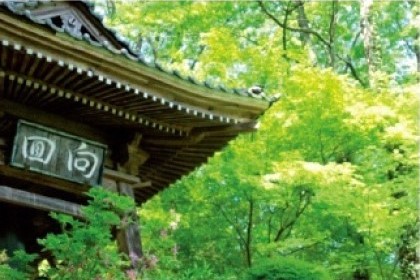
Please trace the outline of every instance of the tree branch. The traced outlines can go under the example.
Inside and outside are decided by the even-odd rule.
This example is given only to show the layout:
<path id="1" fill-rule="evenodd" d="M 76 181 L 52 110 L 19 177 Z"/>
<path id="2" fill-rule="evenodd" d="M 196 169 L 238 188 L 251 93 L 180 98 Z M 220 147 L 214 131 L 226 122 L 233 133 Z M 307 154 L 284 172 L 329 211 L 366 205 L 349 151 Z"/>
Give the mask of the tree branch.
<path id="1" fill-rule="evenodd" d="M 232 225 L 232 226 L 235 230 L 238 236 L 240 241 L 240 245 L 245 246 L 246 242 L 246 241 L 242 234 L 241 230 L 234 221 L 230 219 L 221 205 L 215 204 L 219 209 L 222 214 L 222 215 L 228 222 L 228 223 Z"/>
<path id="2" fill-rule="evenodd" d="M 314 247 L 322 243 L 325 239 L 324 240 L 320 240 L 310 244 L 296 248 L 286 253 L 282 253 L 283 256 L 287 256 L 300 251 L 305 250 L 309 248 Z"/>
<path id="3" fill-rule="evenodd" d="M 288 231 L 290 235 L 291 230 L 299 218 L 304 212 L 307 207 L 310 203 L 310 194 L 306 191 L 302 190 L 302 191 L 299 195 L 299 203 L 296 210 L 294 217 L 289 221 L 282 225 L 277 232 L 276 236 L 274 239 L 275 242 L 278 242 L 280 240 L 284 233 Z"/>
<path id="4" fill-rule="evenodd" d="M 350 70 L 353 77 L 364 87 L 368 86 L 367 85 L 360 77 L 357 72 L 357 71 L 354 66 L 349 56 L 347 59 L 346 59 L 340 55 L 339 54 L 335 54 L 337 58 L 338 58 L 343 61 Z"/>
<path id="5" fill-rule="evenodd" d="M 322 131 L 320 130 L 318 131 L 318 135 L 320 146 L 320 155 L 322 163 L 325 164 L 327 163 L 327 161 L 325 157 L 324 150 L 324 145 L 322 137 Z"/>
<path id="6" fill-rule="evenodd" d="M 330 47 L 330 43 L 326 40 L 317 32 L 309 28 L 296 28 L 288 26 L 286 26 L 281 22 L 272 14 L 268 11 L 263 1 L 264 0 L 258 0 L 259 5 L 264 13 L 265 14 L 271 19 L 279 26 L 288 30 L 295 32 L 301 32 L 313 35 L 316 37 L 324 44 L 328 47 Z"/>
<path id="7" fill-rule="evenodd" d="M 265 14 L 280 27 L 287 30 L 294 32 L 302 32 L 313 35 L 317 38 L 330 50 L 330 54 L 333 47 L 333 41 L 328 41 L 320 35 L 321 34 L 309 28 L 296 28 L 288 26 L 283 23 L 271 13 L 270 13 L 262 0 L 258 0 L 258 3 L 263 13 Z M 349 69 L 352 75 L 363 87 L 367 87 L 367 83 L 362 80 L 357 72 L 357 71 L 350 58 L 346 59 L 342 56 L 338 54 L 333 55 L 345 63 L 347 69 Z M 355 39 L 353 40 L 352 47 L 354 46 L 358 39 L 360 35 L 361 31 L 359 31 L 356 35 Z M 293 8 L 300 7 L 298 5 Z M 298 4 L 302 3 L 299 0 Z"/>

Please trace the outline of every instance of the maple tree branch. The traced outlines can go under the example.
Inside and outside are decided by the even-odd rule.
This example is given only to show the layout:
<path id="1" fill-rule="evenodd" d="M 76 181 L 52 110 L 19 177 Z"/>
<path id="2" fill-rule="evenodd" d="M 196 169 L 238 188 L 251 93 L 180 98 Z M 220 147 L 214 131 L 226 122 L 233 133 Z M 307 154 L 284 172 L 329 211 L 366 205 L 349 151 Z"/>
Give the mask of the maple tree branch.
<path id="1" fill-rule="evenodd" d="M 347 59 L 338 54 L 335 54 L 337 58 L 338 58 L 343 61 L 346 65 L 347 68 L 351 70 L 350 71 L 353 77 L 364 87 L 368 86 L 367 85 L 360 77 L 357 72 L 357 71 L 350 58 L 351 57 L 347 57 Z"/>
<path id="2" fill-rule="evenodd" d="M 213 205 L 217 206 L 222 214 L 222 215 L 232 226 L 235 230 L 238 235 L 240 241 L 239 243 L 243 246 L 247 245 L 246 244 L 246 241 L 242 234 L 241 230 L 233 220 L 229 218 L 223 207 L 223 206 L 216 204 Z"/>
<path id="3" fill-rule="evenodd" d="M 330 43 L 325 39 L 317 32 L 312 29 L 308 28 L 296 28 L 285 25 L 271 13 L 269 12 L 264 3 L 263 0 L 258 0 L 259 5 L 261 8 L 264 14 L 265 14 L 271 19 L 279 26 L 288 30 L 295 32 L 301 32 L 313 35 L 319 39 L 322 43 L 328 47 L 330 47 Z"/>
<path id="4" fill-rule="evenodd" d="M 317 32 L 312 29 L 308 28 L 296 28 L 288 26 L 283 23 L 269 11 L 262 0 L 258 0 L 258 3 L 263 13 L 265 14 L 279 26 L 285 30 L 289 30 L 293 32 L 302 32 L 313 35 L 321 41 L 331 52 L 333 43 L 328 41 L 324 38 Z M 336 53 L 335 56 L 345 63 L 347 69 L 350 69 L 351 74 L 363 87 L 367 87 L 367 83 L 362 80 L 357 71 L 350 58 L 347 59 L 340 55 Z M 360 36 L 360 31 L 353 41 L 352 46 L 354 45 Z"/>
<path id="5" fill-rule="evenodd" d="M 324 239 L 323 239 L 307 245 L 305 246 L 298 247 L 286 253 L 282 253 L 282 256 L 287 256 L 303 250 L 307 250 L 306 249 L 314 247 L 320 244 L 324 241 L 326 240 Z"/>
<path id="6" fill-rule="evenodd" d="M 293 227 L 299 218 L 304 212 L 311 202 L 310 195 L 307 191 L 306 191 L 299 193 L 299 203 L 296 209 L 294 216 L 291 220 L 287 222 L 283 225 L 281 225 L 274 239 L 274 242 L 278 242 L 282 238 L 284 233 L 289 232 L 285 235 L 288 236 L 290 233 Z"/>

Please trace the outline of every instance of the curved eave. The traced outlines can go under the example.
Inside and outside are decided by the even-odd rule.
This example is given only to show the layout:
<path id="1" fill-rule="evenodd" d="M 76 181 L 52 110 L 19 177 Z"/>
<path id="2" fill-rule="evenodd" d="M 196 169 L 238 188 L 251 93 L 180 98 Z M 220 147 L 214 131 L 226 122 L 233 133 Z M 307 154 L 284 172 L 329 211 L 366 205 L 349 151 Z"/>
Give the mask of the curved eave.
<path id="1" fill-rule="evenodd" d="M 61 33 L 56 34 L 49 29 L 26 22 L 19 17 L 0 11 L 0 33 L 3 39 L 7 39 L 31 49 L 40 50 L 53 58 L 62 60 L 67 63 L 72 63 L 83 71 L 89 71 L 97 75 L 150 93 L 167 101 L 184 103 L 194 107 L 201 108 L 215 113 L 226 114 L 244 121 L 255 119 L 269 106 L 269 102 L 265 100 L 237 95 L 232 93 L 228 93 L 198 85 L 148 66 L 136 60 L 131 60 L 124 56 L 115 54 L 102 48 L 94 46 L 83 41 L 72 38 Z"/>

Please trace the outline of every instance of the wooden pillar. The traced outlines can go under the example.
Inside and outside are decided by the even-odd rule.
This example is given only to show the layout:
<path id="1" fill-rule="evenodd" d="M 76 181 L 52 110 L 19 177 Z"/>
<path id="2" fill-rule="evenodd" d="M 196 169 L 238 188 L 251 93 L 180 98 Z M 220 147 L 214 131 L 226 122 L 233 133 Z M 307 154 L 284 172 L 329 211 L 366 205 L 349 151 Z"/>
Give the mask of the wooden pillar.
<path id="1" fill-rule="evenodd" d="M 139 228 L 139 221 L 136 209 L 134 209 L 129 215 L 132 222 L 125 228 L 118 231 L 117 234 L 117 242 L 121 251 L 125 252 L 129 257 L 131 261 L 133 267 L 137 267 L 139 259 L 143 256 L 142 247 Z M 134 200 L 134 195 L 132 187 L 125 182 L 118 183 L 119 193 L 125 195 L 132 197 Z"/>
<path id="2" fill-rule="evenodd" d="M 117 231 L 117 243 L 120 250 L 128 255 L 131 261 L 131 265 L 135 268 L 138 264 L 138 262 L 143 255 L 139 226 L 139 219 L 135 208 L 127 217 L 132 221 L 128 226 Z M 137 177 L 113 170 L 105 169 L 103 175 L 104 179 L 102 184 L 109 189 L 112 189 L 123 195 L 126 195 L 134 199 L 134 195 L 133 186 L 140 183 L 140 179 Z"/>

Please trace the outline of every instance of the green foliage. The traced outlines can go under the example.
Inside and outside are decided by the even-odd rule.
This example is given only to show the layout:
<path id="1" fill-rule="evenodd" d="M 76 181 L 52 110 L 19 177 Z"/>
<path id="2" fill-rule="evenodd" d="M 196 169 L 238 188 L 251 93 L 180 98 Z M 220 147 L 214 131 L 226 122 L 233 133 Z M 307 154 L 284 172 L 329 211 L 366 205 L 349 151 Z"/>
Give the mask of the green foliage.
<path id="1" fill-rule="evenodd" d="M 10 258 L 7 256 L 5 251 L 0 252 L 0 279 L 19 280 L 24 280 L 28 279 L 33 271 L 30 265 L 35 259 L 36 255 L 32 254 L 28 254 L 21 250 L 16 250 Z"/>
<path id="2" fill-rule="evenodd" d="M 134 202 L 130 197 L 122 196 L 98 187 L 90 189 L 87 194 L 90 198 L 88 206 L 82 207 L 83 219 L 79 219 L 63 214 L 51 213 L 51 217 L 60 224 L 62 233 L 56 234 L 49 234 L 44 238 L 37 241 L 49 252 L 55 260 L 55 264 L 44 265 L 39 273 L 52 279 L 108 279 L 112 280 L 127 279 L 129 271 L 125 271 L 129 265 L 128 257 L 118 251 L 112 236 L 112 229 L 126 227 L 131 221 L 127 219 L 135 206 Z M 33 262 L 37 256 L 20 251 L 16 251 L 10 259 L 3 252 L 0 256 L 0 279 L 9 279 L 14 280 L 29 279 L 33 272 Z"/>
<path id="3" fill-rule="evenodd" d="M 117 14 L 108 20 L 110 24 L 132 40 L 138 48 L 139 54 L 150 61 L 157 61 L 169 68 L 175 68 L 185 75 L 191 75 L 200 80 L 207 80 L 237 87 L 248 87 L 254 84 L 261 84 L 269 92 L 277 92 L 284 83 L 283 77 L 289 74 L 290 67 L 297 63 L 303 65 L 315 65 L 321 68 L 331 67 L 336 73 L 351 75 L 363 85 L 368 85 L 368 68 L 361 31 L 360 18 L 361 1 L 259 1 L 224 1 L 205 2 L 201 1 L 172 1 L 168 2 L 142 1 L 128 3 L 116 1 Z M 415 70 L 416 34 L 415 17 L 417 12 L 413 1 L 394 2 L 390 1 L 376 1 L 371 12 L 374 28 L 375 51 L 378 57 L 378 74 L 381 80 L 397 83 L 413 81 L 416 76 Z M 298 31 L 305 20 L 309 30 L 305 32 Z M 284 28 L 279 24 L 286 24 L 290 29 Z"/>
<path id="4" fill-rule="evenodd" d="M 277 273 L 289 273 L 291 279 L 329 279 L 324 269 L 335 279 L 353 279 L 355 274 L 366 273 L 373 279 L 403 279 L 411 277 L 418 261 L 415 250 L 418 240 L 415 227 L 418 223 L 418 94 L 415 86 L 408 87 L 418 76 L 415 63 L 418 8 L 412 1 L 374 1 L 370 15 L 375 32 L 374 36 L 377 71 L 371 75 L 361 34 L 360 17 L 361 1 L 214 1 L 142 1 L 126 3 L 107 1 L 114 16 L 107 21 L 134 41 L 138 54 L 151 63 L 158 62 L 166 68 L 176 69 L 183 75 L 192 75 L 197 80 L 243 88 L 258 84 L 270 95 L 281 96 L 259 120 L 259 131 L 237 138 L 200 168 L 142 206 L 142 236 L 144 243 L 146 269 L 141 276 L 146 279 L 244 279 L 248 268 L 255 279 L 279 279 Z M 106 279 L 120 279 L 124 263 L 110 240 L 109 228 L 130 222 L 120 220 L 128 205 L 117 197 L 108 200 L 107 195 L 98 193 L 89 207 L 85 208 L 87 220 L 82 221 L 59 215 L 54 216 L 64 228 L 63 234 L 49 236 L 41 242 L 60 259 L 58 267 L 50 270 L 49 274 L 58 278 L 78 275 L 92 279 L 99 275 Z M 311 265 L 296 259 L 311 260 Z"/>
<path id="5" fill-rule="evenodd" d="M 248 275 L 248 280 L 327 280 L 332 279 L 325 270 L 321 267 L 314 265 L 310 263 L 295 259 L 291 258 L 273 258 L 275 259 L 264 260 L 260 263 L 255 265 L 252 269 L 249 270 Z"/>
<path id="6" fill-rule="evenodd" d="M 126 197 L 106 191 L 101 188 L 92 188 L 88 194 L 91 199 L 88 206 L 82 208 L 83 216 L 83 220 L 79 220 L 67 215 L 61 214 L 50 214 L 54 219 L 58 221 L 62 229 L 62 233 L 58 234 L 49 234 L 43 239 L 39 240 L 40 244 L 53 255 L 56 260 L 57 264 L 48 269 L 46 274 L 52 279 L 126 279 L 124 272 L 124 268 L 128 266 L 127 257 L 119 253 L 112 239 L 111 229 L 114 227 L 121 227 L 125 226 L 130 222 L 122 219 L 128 212 L 132 211 L 134 204 L 131 198 Z"/>
<path id="7" fill-rule="evenodd" d="M 259 131 L 238 137 L 222 152 L 215 155 L 208 164 L 162 193 L 142 208 L 144 248 L 153 248 L 153 255 L 166 260 L 155 268 L 168 278 L 180 277 L 184 271 L 195 267 L 210 267 L 214 278 L 243 279 L 243 267 L 251 266 L 275 256 L 280 255 L 312 260 L 317 266 L 329 265 L 325 268 L 337 279 L 350 279 L 357 270 L 368 270 L 372 278 L 401 279 L 400 269 L 405 269 L 395 254 L 404 245 L 404 260 L 413 265 L 413 248 L 416 238 L 402 240 L 401 235 L 407 225 L 414 224 L 417 218 L 418 154 L 418 129 L 415 121 L 418 109 L 417 96 L 409 92 L 399 93 L 390 92 L 379 95 L 355 86 L 348 78 L 336 75 L 332 71 L 296 67 L 286 86 L 287 92 L 262 117 Z M 167 229 L 168 235 L 158 237 L 161 229 Z M 179 249 L 176 256 L 171 252 L 174 245 Z"/>

